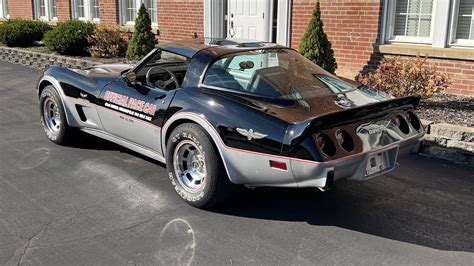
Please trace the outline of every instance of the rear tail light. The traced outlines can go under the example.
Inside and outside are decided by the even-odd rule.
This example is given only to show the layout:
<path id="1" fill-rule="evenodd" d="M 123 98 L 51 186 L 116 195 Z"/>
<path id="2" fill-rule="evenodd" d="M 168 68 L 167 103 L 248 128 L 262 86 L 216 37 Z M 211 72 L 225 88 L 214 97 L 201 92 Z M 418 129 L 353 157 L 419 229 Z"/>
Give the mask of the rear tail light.
<path id="1" fill-rule="evenodd" d="M 401 133 L 408 134 L 409 132 L 409 127 L 407 122 L 404 117 L 400 116 L 402 115 L 397 115 L 394 120 L 395 125 L 403 132 Z"/>
<path id="2" fill-rule="evenodd" d="M 420 122 L 416 115 L 412 112 L 408 112 L 407 114 L 409 123 L 417 130 L 419 130 L 421 126 Z"/>
<path id="3" fill-rule="evenodd" d="M 334 156 L 336 152 L 336 148 L 334 143 L 330 137 L 325 134 L 321 133 L 318 133 L 315 137 L 315 138 L 317 145 L 321 151 L 321 152 L 327 156 Z"/>
<path id="4" fill-rule="evenodd" d="M 337 129 L 335 133 L 336 139 L 338 142 L 338 143 L 342 149 L 349 152 L 353 150 L 354 148 L 354 143 L 352 137 L 345 131 L 341 129 Z"/>

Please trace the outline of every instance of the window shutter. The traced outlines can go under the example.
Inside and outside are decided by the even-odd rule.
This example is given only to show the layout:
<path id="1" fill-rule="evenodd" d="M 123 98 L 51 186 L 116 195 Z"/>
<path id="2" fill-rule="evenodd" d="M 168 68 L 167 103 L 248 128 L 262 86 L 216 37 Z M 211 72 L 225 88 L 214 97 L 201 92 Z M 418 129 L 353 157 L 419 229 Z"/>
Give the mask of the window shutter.
<path id="1" fill-rule="evenodd" d="M 460 0 L 458 18 L 456 33 L 456 39 L 463 39 L 474 40 L 474 0 Z"/>

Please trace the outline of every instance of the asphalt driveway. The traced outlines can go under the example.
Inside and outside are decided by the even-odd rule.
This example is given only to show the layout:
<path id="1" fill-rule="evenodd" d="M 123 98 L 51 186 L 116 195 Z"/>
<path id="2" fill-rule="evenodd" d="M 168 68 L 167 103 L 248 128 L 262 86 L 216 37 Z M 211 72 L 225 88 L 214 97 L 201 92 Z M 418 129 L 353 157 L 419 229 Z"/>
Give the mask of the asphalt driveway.
<path id="1" fill-rule="evenodd" d="M 363 183 L 344 181 L 336 183 L 334 190 L 323 193 L 316 190 L 270 189 L 243 190 L 241 195 L 212 212 L 199 210 L 183 204 L 170 186 L 164 166 L 111 143 L 84 134 L 74 147 L 57 146 L 47 140 L 40 125 L 38 108 L 34 87 L 41 72 L 0 61 L 0 264 L 39 264 L 54 265 L 87 264 L 273 264 L 474 264 L 474 169 L 455 165 L 416 155 L 401 161 L 401 167 L 389 174 Z"/>

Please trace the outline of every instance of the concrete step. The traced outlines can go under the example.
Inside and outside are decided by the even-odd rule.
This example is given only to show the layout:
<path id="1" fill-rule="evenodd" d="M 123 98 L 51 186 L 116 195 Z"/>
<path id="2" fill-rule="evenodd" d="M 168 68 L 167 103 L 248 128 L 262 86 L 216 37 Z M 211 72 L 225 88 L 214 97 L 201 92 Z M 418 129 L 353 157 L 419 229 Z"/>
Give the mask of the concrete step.
<path id="1" fill-rule="evenodd" d="M 474 143 L 474 128 L 455 125 L 444 123 L 440 123 L 438 124 L 433 124 L 429 125 L 429 133 L 432 137 L 439 138 L 447 139 L 457 141 L 467 142 Z"/>

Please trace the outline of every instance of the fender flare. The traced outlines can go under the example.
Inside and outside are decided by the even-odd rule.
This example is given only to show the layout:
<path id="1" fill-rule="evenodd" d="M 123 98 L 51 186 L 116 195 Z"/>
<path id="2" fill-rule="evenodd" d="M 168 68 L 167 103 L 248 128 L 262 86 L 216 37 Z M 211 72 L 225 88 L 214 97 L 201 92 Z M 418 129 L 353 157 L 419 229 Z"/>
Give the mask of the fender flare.
<path id="1" fill-rule="evenodd" d="M 70 112 L 69 108 L 66 107 L 66 96 L 58 80 L 52 76 L 46 75 L 42 77 L 38 83 L 37 88 L 36 88 L 38 92 L 38 98 L 39 96 L 39 92 L 41 85 L 45 82 L 51 84 L 56 91 L 60 97 L 61 103 L 63 106 L 66 118 L 67 125 L 71 125 L 71 117 L 73 117 L 73 116 Z"/>
<path id="2" fill-rule="evenodd" d="M 170 127 L 175 123 L 184 120 L 188 120 L 193 122 L 201 126 L 211 138 L 217 148 L 219 154 L 224 166 L 227 175 L 231 182 L 236 183 L 232 177 L 233 171 L 231 165 L 226 161 L 225 156 L 225 145 L 223 141 L 214 126 L 208 121 L 204 115 L 192 112 L 183 111 L 175 114 L 170 117 L 167 122 L 163 125 L 162 130 L 162 147 L 163 155 L 166 156 L 166 136 Z"/>

